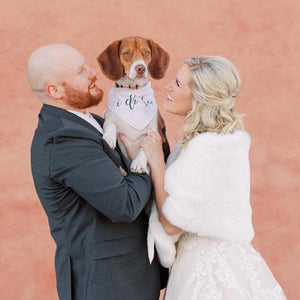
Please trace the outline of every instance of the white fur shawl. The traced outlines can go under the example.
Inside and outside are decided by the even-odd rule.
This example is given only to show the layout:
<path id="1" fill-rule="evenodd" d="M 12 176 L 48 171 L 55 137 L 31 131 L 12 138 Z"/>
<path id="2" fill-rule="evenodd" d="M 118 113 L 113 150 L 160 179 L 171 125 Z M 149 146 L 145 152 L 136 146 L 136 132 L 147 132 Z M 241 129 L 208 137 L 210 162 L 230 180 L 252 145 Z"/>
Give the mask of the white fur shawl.
<path id="1" fill-rule="evenodd" d="M 250 204 L 250 180 L 249 161 L 248 157 L 250 144 L 250 137 L 245 131 L 237 131 L 232 134 L 203 133 L 193 138 L 181 152 L 176 161 L 168 167 L 165 176 L 165 189 L 169 196 L 167 198 L 163 207 L 163 212 L 169 221 L 173 224 L 187 232 L 195 233 L 200 236 L 224 239 L 229 240 L 242 239 L 249 242 L 253 239 L 254 233 L 251 218 L 252 212 Z M 172 238 L 166 234 L 158 219 L 157 208 L 153 206 L 149 222 L 148 239 L 148 254 L 151 262 L 154 254 L 153 245 L 154 241 L 162 264 L 167 267 L 172 265 L 175 259 L 176 251 Z"/>

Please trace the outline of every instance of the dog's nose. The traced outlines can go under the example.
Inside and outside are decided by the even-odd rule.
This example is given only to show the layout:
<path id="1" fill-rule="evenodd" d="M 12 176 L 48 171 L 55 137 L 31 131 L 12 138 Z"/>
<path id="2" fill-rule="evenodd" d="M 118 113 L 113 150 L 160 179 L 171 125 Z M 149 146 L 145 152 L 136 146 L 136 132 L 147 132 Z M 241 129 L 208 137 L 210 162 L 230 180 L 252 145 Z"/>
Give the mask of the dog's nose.
<path id="1" fill-rule="evenodd" d="M 146 69 L 145 66 L 140 64 L 141 65 L 137 65 L 135 68 L 136 71 L 138 75 L 143 75 L 144 74 Z"/>

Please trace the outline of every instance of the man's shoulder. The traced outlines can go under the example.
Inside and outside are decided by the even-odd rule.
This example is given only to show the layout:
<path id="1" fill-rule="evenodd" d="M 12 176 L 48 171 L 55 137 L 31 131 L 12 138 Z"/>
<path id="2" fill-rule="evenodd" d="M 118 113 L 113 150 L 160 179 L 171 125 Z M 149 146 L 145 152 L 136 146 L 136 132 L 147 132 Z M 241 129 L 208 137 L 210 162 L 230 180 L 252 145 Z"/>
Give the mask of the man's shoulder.
<path id="1" fill-rule="evenodd" d="M 85 121 L 74 115 L 72 115 L 69 117 L 65 115 L 41 112 L 39 116 L 39 122 L 36 130 L 34 136 L 34 140 L 38 141 L 42 141 L 44 145 L 48 143 L 56 143 L 60 141 L 67 141 L 71 142 L 77 139 L 91 139 L 95 140 L 100 141 L 99 134 L 91 128 L 89 128 L 89 125 L 85 126 L 84 123 Z"/>
<path id="2" fill-rule="evenodd" d="M 40 115 L 40 120 L 38 128 L 43 127 L 47 128 L 58 134 L 63 133 L 63 134 L 68 133 L 72 135 L 83 135 L 85 136 L 92 135 L 99 132 L 94 130 L 94 127 L 80 117 L 64 109 L 59 108 L 47 105 L 44 105 L 41 110 Z M 93 116 L 98 122 L 103 123 L 103 118 L 95 114 L 92 114 Z"/>

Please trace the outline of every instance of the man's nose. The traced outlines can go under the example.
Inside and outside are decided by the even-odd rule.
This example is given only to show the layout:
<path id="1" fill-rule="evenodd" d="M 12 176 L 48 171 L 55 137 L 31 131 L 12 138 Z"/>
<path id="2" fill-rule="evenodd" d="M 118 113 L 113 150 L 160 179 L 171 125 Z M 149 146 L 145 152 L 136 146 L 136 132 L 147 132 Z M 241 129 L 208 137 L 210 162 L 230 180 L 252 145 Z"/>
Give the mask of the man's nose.
<path id="1" fill-rule="evenodd" d="M 140 64 L 136 66 L 135 69 L 138 75 L 143 75 L 144 74 L 146 69 L 144 65 Z"/>
<path id="2" fill-rule="evenodd" d="M 88 73 L 88 75 L 89 79 L 90 79 L 95 76 L 97 75 L 97 73 L 93 68 L 89 67 L 87 67 Z"/>

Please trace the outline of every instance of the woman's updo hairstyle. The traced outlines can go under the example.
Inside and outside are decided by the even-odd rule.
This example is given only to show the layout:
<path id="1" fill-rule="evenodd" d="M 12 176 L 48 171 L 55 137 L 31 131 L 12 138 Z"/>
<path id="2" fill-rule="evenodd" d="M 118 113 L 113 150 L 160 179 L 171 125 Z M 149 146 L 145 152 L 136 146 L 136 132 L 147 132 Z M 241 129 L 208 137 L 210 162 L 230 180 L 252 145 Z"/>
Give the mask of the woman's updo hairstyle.
<path id="1" fill-rule="evenodd" d="M 182 142 L 183 146 L 187 144 L 192 138 L 198 134 L 206 132 L 214 132 L 222 134 L 233 133 L 235 129 L 243 130 L 244 128 L 241 115 L 233 111 L 238 93 L 238 89 L 241 81 L 237 70 L 232 63 L 223 57 L 213 56 L 200 56 L 184 61 L 189 66 L 191 74 L 191 86 L 193 97 L 192 109 L 187 116 L 187 121 L 182 132 L 183 137 Z"/>

